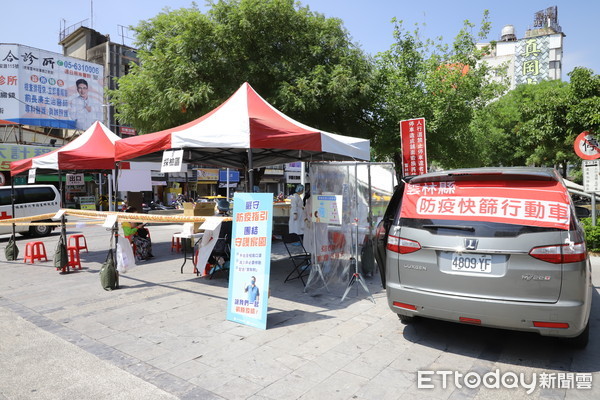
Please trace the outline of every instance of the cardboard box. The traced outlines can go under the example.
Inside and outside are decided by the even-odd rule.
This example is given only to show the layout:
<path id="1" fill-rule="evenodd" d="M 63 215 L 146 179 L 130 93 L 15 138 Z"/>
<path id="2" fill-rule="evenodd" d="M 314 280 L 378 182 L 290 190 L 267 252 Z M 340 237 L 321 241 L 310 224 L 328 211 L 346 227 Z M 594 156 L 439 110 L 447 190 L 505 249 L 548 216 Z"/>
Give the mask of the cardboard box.
<path id="1" fill-rule="evenodd" d="M 183 204 L 184 216 L 214 216 L 215 212 L 215 202 L 201 202 L 197 203 L 185 202 Z M 194 233 L 198 233 L 201 222 L 195 222 L 194 224 L 193 231 Z"/>

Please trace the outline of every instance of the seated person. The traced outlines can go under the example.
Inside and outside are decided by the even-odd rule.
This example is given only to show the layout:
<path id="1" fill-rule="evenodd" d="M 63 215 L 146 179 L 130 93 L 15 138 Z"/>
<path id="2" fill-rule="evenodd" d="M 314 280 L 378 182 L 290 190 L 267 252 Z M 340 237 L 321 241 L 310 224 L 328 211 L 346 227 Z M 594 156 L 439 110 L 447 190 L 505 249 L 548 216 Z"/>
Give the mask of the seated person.
<path id="1" fill-rule="evenodd" d="M 230 206 L 229 202 L 225 199 L 222 199 L 217 202 L 217 211 L 214 216 L 220 216 L 225 217 L 229 216 Z"/>
<path id="2" fill-rule="evenodd" d="M 148 234 L 148 230 L 145 228 L 145 224 L 133 222 L 123 222 L 122 227 L 125 235 L 135 246 L 135 256 L 137 260 L 146 260 L 153 257 L 151 240 Z M 136 213 L 137 209 L 130 205 L 125 212 L 132 213 Z"/>

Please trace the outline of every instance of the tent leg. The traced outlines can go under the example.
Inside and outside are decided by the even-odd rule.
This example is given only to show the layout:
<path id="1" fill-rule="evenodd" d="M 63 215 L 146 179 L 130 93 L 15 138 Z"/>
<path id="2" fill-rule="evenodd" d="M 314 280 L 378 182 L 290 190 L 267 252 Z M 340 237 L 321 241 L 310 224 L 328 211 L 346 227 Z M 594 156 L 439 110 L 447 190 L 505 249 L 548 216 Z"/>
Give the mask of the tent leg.
<path id="1" fill-rule="evenodd" d="M 253 172 L 252 153 L 252 149 L 248 149 L 248 183 L 249 187 L 248 192 L 253 192 L 254 187 Z"/>

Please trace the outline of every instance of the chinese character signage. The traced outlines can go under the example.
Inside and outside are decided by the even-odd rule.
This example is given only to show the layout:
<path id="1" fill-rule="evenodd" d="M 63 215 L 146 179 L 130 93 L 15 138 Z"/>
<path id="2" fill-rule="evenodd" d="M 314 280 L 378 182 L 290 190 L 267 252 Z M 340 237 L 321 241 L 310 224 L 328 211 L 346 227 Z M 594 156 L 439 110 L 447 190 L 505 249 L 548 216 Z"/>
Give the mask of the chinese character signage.
<path id="1" fill-rule="evenodd" d="M 97 120 L 103 121 L 104 75 L 104 66 L 65 56 L 60 54 L 16 44 L 0 44 L 0 119 L 28 125 L 61 128 L 86 130 Z"/>
<path id="2" fill-rule="evenodd" d="M 184 168 L 183 157 L 183 150 L 181 149 L 179 150 L 167 150 L 163 151 L 163 157 L 161 165 L 161 173 L 185 172 Z"/>
<path id="3" fill-rule="evenodd" d="M 234 193 L 234 205 L 230 275 L 229 282 L 227 314 L 228 320 L 259 328 L 266 329 L 267 317 L 267 304 L 269 289 L 272 224 L 273 197 L 271 193 Z"/>
<path id="4" fill-rule="evenodd" d="M 196 168 L 197 174 L 197 178 L 198 182 L 203 183 L 217 183 L 218 180 L 219 182 L 219 169 L 199 168 L 197 170 Z"/>
<path id="5" fill-rule="evenodd" d="M 584 160 L 582 164 L 583 179 L 584 187 L 584 191 L 590 193 L 596 193 L 600 192 L 600 160 Z"/>
<path id="6" fill-rule="evenodd" d="M 82 186 L 85 184 L 84 180 L 84 176 L 83 172 L 78 174 L 66 174 L 66 186 Z"/>
<path id="7" fill-rule="evenodd" d="M 574 143 L 574 150 L 578 156 L 585 160 L 594 160 L 600 158 L 600 145 L 596 136 L 587 131 L 585 131 L 578 135 Z"/>
<path id="8" fill-rule="evenodd" d="M 476 182 L 432 182 L 407 185 L 401 212 L 401 218 L 439 219 L 485 221 L 533 226 L 550 227 L 568 230 L 570 222 L 570 200 L 566 191 L 561 183 L 541 181 L 515 182 L 508 181 L 504 182 L 498 181 L 492 186 Z"/>
<path id="9" fill-rule="evenodd" d="M 339 195 L 316 195 L 311 197 L 312 199 L 312 213 L 311 218 L 313 222 L 321 223 L 325 223 L 333 225 L 341 225 L 343 202 L 343 196 Z"/>
<path id="10" fill-rule="evenodd" d="M 516 46 L 515 55 L 515 82 L 517 85 L 527 83 L 536 83 L 549 78 L 549 66 L 550 40 L 549 36 L 541 36 L 539 37 L 527 38 L 519 40 Z"/>
<path id="11" fill-rule="evenodd" d="M 11 162 L 29 158 L 45 154 L 56 149 L 51 147 L 43 146 L 20 145 L 14 144 L 0 143 L 0 170 L 6 171 L 10 170 L 10 164 Z"/>
<path id="12" fill-rule="evenodd" d="M 427 173 L 426 133 L 425 126 L 425 118 L 416 118 L 418 119 L 404 120 L 400 122 L 402 156 L 403 162 L 402 167 L 403 175 L 418 175 Z"/>

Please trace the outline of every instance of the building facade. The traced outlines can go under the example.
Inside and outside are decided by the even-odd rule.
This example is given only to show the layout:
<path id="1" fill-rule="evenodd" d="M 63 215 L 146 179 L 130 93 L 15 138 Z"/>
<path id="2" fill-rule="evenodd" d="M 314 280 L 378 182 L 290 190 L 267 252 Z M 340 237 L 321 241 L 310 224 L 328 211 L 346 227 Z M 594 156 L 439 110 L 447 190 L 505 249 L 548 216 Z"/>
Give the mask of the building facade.
<path id="1" fill-rule="evenodd" d="M 506 67 L 507 76 L 510 80 L 510 89 L 514 89 L 518 84 L 537 83 L 543 80 L 558 80 L 562 79 L 563 44 L 565 35 L 558 23 L 557 14 L 557 6 L 534 13 L 534 27 L 526 31 L 524 37 L 518 39 L 513 25 L 503 27 L 500 40 L 496 42 L 477 44 L 480 49 L 488 46 L 489 50 L 488 54 L 482 60 L 493 68 Z"/>

